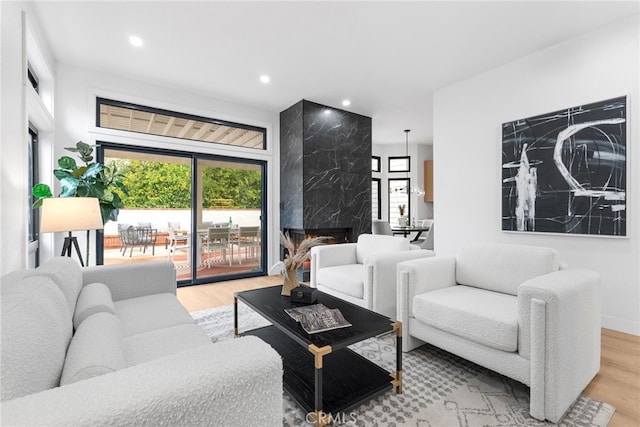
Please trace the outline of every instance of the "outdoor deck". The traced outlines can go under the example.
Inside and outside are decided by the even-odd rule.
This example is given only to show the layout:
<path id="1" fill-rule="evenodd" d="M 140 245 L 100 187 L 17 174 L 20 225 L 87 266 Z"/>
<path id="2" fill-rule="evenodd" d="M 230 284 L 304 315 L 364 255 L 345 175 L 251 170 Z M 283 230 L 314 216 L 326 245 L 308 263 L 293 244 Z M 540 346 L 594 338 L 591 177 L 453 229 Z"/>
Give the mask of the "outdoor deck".
<path id="1" fill-rule="evenodd" d="M 112 264 L 133 263 L 147 262 L 158 260 L 172 260 L 176 268 L 177 276 L 178 280 L 188 280 L 190 277 L 190 263 L 187 259 L 187 253 L 183 250 L 178 250 L 172 258 L 168 248 L 165 248 L 164 239 L 158 239 L 153 256 L 151 247 L 147 247 L 144 253 L 141 246 L 133 248 L 132 257 L 129 256 L 130 249 L 127 249 L 124 255 L 120 249 L 119 242 L 117 247 L 105 247 L 104 253 L 104 265 Z M 206 252 L 201 255 L 201 264 L 197 267 L 196 274 L 196 278 L 210 277 L 240 273 L 254 270 L 259 267 L 260 257 L 260 250 L 258 249 L 254 252 L 254 256 L 250 253 L 245 254 L 244 248 L 238 255 L 238 249 L 234 247 L 233 260 L 231 267 L 227 259 L 226 263 L 220 250 L 212 251 L 210 255 L 210 266 L 207 265 L 207 258 L 208 254 Z M 226 257 L 230 257 L 230 253 L 231 249 L 227 249 Z M 240 256 L 243 257 L 240 264 Z"/>

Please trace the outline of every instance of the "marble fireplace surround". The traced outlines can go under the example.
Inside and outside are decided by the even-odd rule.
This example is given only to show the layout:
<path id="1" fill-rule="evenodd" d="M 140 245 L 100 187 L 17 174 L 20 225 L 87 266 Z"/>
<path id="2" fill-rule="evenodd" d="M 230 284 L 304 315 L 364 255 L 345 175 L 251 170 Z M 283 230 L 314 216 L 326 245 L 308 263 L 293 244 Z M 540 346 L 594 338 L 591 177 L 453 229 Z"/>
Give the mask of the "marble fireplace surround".
<path id="1" fill-rule="evenodd" d="M 281 198 L 280 213 L 281 229 L 298 230 L 313 234 L 314 230 L 328 233 L 332 230 L 349 230 L 347 241 L 355 241 L 360 234 L 371 232 L 371 118 L 309 101 L 302 100 L 280 113 L 280 194 Z"/>

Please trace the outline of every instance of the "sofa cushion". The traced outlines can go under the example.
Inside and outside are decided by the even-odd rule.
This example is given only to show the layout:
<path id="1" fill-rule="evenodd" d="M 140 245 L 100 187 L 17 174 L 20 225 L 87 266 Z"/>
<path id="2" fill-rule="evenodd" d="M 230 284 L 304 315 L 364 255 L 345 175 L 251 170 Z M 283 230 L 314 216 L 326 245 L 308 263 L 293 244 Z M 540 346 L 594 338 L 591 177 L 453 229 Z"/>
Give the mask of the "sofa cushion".
<path id="1" fill-rule="evenodd" d="M 326 267 L 317 270 L 316 275 L 316 286 L 323 286 L 360 299 L 364 298 L 364 264 L 352 264 L 350 265 L 345 265 Z"/>
<path id="2" fill-rule="evenodd" d="M 101 312 L 111 313 L 111 314 L 115 315 L 115 308 L 111 297 L 111 293 L 108 287 L 101 283 L 93 283 L 83 287 L 80 292 L 77 302 L 73 319 L 74 329 L 77 329 L 82 322 L 91 315 Z"/>
<path id="3" fill-rule="evenodd" d="M 29 276 L 42 276 L 49 277 L 60 289 L 66 298 L 69 309 L 70 315 L 73 316 L 77 299 L 82 287 L 82 273 L 79 265 L 76 261 L 69 257 L 56 257 L 51 260 L 46 262 L 36 269 L 30 272 Z"/>
<path id="4" fill-rule="evenodd" d="M 189 313 L 179 302 L 174 294 L 166 293 L 161 293 L 114 302 L 117 317 L 122 321 L 123 335 L 125 337 L 154 330 L 184 324 L 194 324 L 195 322 Z"/>
<path id="5" fill-rule="evenodd" d="M 70 343 L 60 382 L 60 385 L 68 384 L 119 370 L 126 367 L 123 354 L 122 343 L 122 332 L 120 322 L 112 313 L 96 313 L 83 321 L 77 330 Z"/>
<path id="6" fill-rule="evenodd" d="M 127 337 L 123 339 L 123 349 L 125 361 L 128 366 L 132 366 L 152 360 L 204 345 L 211 344 L 211 340 L 200 326 L 193 324 L 185 324 L 152 331 Z"/>
<path id="7" fill-rule="evenodd" d="M 389 252 L 403 251 L 410 250 L 410 244 L 409 240 L 404 238 L 385 235 L 360 234 L 358 238 L 356 249 L 356 254 L 357 262 L 364 265 L 366 258 L 372 255 Z"/>
<path id="8" fill-rule="evenodd" d="M 26 277 L 19 281 L 8 283 L 17 276 L 9 275 L 2 278 L 1 316 L 1 401 L 8 400 L 42 391 L 58 386 L 65 359 L 66 351 L 72 336 L 72 323 L 66 299 L 62 292 L 51 279 L 42 276 Z"/>
<path id="9" fill-rule="evenodd" d="M 460 249 L 456 257 L 456 280 L 459 284 L 476 287 L 493 291 L 517 295 L 518 286 L 527 280 L 558 270 L 560 265 L 557 252 L 551 248 L 516 245 L 494 244 L 468 246 Z"/>
<path id="10" fill-rule="evenodd" d="M 457 285 L 423 293 L 415 297 L 413 301 L 413 312 L 415 317 L 426 324 L 456 335 L 499 350 L 513 352 L 517 350 L 518 340 L 517 297 L 510 295 L 461 285 Z"/>

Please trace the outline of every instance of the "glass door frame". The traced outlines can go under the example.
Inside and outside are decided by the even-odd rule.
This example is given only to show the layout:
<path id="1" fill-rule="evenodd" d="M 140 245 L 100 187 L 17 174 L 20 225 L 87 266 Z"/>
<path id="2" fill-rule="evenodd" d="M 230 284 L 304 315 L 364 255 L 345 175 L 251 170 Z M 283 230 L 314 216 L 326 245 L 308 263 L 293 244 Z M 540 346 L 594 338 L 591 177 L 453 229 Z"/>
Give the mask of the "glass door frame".
<path id="1" fill-rule="evenodd" d="M 262 179 L 261 184 L 261 199 L 260 218 L 261 222 L 260 269 L 221 276 L 210 276 L 197 278 L 197 264 L 195 260 L 197 251 L 192 251 L 192 259 L 190 260 L 191 272 L 189 280 L 181 280 L 177 282 L 177 287 L 196 285 L 243 278 L 267 276 L 267 250 L 268 246 L 267 235 L 268 224 L 267 177 L 267 161 L 261 160 L 185 151 L 160 148 L 145 147 L 102 141 L 96 141 L 96 160 L 104 165 L 104 150 L 126 151 L 185 158 L 190 158 L 191 172 L 191 236 L 197 236 L 198 210 L 195 205 L 200 185 L 197 181 L 198 173 L 198 160 L 222 161 L 232 163 L 254 164 L 260 167 Z M 96 260 L 96 265 L 102 265 L 104 261 L 104 235 L 102 230 L 97 230 L 95 246 Z"/>

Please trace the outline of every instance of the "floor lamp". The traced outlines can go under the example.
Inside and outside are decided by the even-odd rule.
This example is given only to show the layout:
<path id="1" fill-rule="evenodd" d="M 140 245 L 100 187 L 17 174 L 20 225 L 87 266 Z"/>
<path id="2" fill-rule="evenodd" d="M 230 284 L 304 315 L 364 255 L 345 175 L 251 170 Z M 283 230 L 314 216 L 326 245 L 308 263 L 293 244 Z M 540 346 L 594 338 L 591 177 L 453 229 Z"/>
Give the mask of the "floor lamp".
<path id="1" fill-rule="evenodd" d="M 103 229 L 102 218 L 98 198 L 74 197 L 60 197 L 58 198 L 48 198 L 43 200 L 41 216 L 41 221 L 40 232 L 68 232 L 68 236 L 64 240 L 61 256 L 66 256 L 71 257 L 72 247 L 74 247 L 82 266 L 85 267 L 76 237 L 72 235 L 72 231 Z"/>

